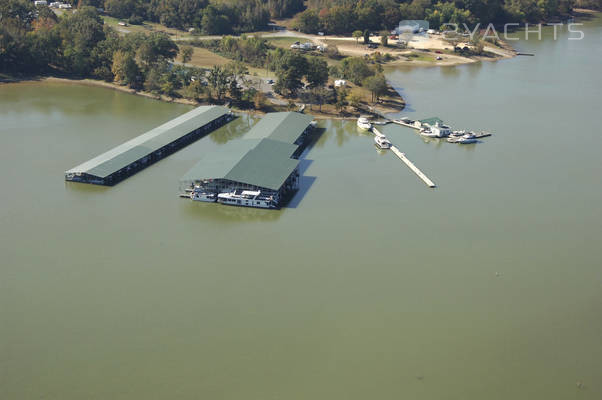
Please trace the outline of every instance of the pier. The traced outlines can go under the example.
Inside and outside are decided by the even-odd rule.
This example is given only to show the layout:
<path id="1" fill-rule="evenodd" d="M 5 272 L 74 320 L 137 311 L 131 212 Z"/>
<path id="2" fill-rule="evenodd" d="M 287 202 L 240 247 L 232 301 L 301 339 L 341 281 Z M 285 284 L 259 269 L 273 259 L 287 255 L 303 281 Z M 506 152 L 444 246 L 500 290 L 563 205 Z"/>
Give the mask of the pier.
<path id="1" fill-rule="evenodd" d="M 407 158 L 405 154 L 398 149 L 395 145 L 392 145 L 390 149 L 398 158 L 408 166 L 427 186 L 431 188 L 435 188 L 436 186 L 433 181 L 426 176 L 416 165 Z M 373 127 L 372 132 L 377 136 L 385 136 L 377 129 Z"/>
<path id="2" fill-rule="evenodd" d="M 407 165 L 427 186 L 431 188 L 435 188 L 436 186 L 420 169 L 407 158 L 405 154 L 400 151 L 396 146 L 392 145 L 391 147 L 391 151 Z"/>

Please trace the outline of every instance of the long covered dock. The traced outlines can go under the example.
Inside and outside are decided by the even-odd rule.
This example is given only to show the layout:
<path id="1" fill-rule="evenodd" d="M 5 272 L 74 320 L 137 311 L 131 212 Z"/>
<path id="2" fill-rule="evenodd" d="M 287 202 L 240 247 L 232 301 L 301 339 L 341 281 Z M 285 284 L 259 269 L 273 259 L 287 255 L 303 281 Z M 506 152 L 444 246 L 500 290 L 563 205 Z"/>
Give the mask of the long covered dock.
<path id="1" fill-rule="evenodd" d="M 178 117 L 112 149 L 65 172 L 65 180 L 93 184 L 112 186 L 197 140 L 235 118 L 228 108 L 220 106 L 200 106 Z"/>

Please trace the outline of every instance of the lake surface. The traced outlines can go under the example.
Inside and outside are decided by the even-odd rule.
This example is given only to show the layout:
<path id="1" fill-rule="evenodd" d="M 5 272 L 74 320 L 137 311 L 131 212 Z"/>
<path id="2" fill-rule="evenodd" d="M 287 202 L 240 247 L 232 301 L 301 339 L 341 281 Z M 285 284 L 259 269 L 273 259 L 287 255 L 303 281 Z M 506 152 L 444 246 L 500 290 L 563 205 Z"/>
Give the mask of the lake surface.
<path id="1" fill-rule="evenodd" d="M 602 50 L 602 23 L 597 19 L 586 23 L 584 41 L 569 41 L 565 30 L 553 41 L 547 28 L 544 41 L 522 40 L 515 46 L 536 56 L 447 68 L 388 70 L 388 77 L 409 101 L 404 115 L 417 118 L 439 116 L 456 128 L 492 130 L 495 136 L 465 147 L 421 138 L 409 128 L 385 126 L 388 137 L 439 186 L 431 191 L 391 153 L 378 154 L 369 135 L 358 133 L 353 122 L 324 121 L 325 132 L 303 162 L 302 188 L 289 208 L 273 211 L 198 204 L 177 198 L 178 180 L 204 153 L 242 135 L 254 121 L 245 116 L 112 188 L 64 182 L 63 171 L 190 109 L 100 88 L 48 83 L 0 85 L 0 398 L 5 399 L 500 399 L 602 399 L 602 157 L 602 137 L 599 124 Z"/>

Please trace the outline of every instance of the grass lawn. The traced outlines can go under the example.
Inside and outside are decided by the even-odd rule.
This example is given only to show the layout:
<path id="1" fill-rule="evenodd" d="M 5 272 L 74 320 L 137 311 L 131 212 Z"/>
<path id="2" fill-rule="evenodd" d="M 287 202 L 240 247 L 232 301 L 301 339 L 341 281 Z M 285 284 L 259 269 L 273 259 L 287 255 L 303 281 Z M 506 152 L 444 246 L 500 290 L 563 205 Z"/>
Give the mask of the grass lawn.
<path id="1" fill-rule="evenodd" d="M 157 23 L 146 21 L 141 25 L 135 25 L 129 24 L 126 26 L 121 26 L 117 24 L 123 20 L 104 15 L 102 17 L 105 23 L 121 33 L 147 32 L 164 32 L 174 39 L 178 39 L 191 38 L 192 36 L 190 33 L 179 30 L 173 28 L 169 28 Z"/>
<path id="2" fill-rule="evenodd" d="M 194 47 L 192 57 L 188 64 L 203 68 L 211 68 L 216 65 L 225 65 L 233 61 L 220 55 L 212 52 L 210 50 L 202 48 Z M 247 65 L 249 74 L 258 77 L 275 79 L 275 74 L 271 71 L 266 72 L 266 68 L 258 68 Z"/>
<path id="3" fill-rule="evenodd" d="M 193 54 L 191 60 L 189 64 L 204 68 L 210 68 L 216 65 L 224 65 L 232 61 L 231 60 L 203 48 L 193 47 Z"/>

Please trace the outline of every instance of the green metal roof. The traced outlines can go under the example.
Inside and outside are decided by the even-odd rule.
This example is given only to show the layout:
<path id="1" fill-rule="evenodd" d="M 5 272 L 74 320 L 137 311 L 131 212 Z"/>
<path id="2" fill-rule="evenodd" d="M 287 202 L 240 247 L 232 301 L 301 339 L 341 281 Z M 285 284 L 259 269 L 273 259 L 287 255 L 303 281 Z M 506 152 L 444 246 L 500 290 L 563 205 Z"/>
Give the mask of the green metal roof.
<path id="1" fill-rule="evenodd" d="M 437 117 L 430 117 L 432 118 L 428 118 L 420 120 L 419 121 L 424 124 L 429 124 L 427 125 L 433 126 L 438 122 L 439 124 L 443 124 L 444 121 Z"/>
<path id="2" fill-rule="evenodd" d="M 248 152 L 256 146 L 261 141 L 258 139 L 244 139 L 242 140 L 234 140 L 225 145 L 220 146 L 203 155 L 198 163 L 193 166 L 181 179 L 181 181 L 194 181 L 213 178 L 224 178 L 230 171 L 244 156 Z"/>
<path id="3" fill-rule="evenodd" d="M 299 146 L 270 139 L 240 139 L 232 142 L 206 155 L 182 177 L 181 181 L 199 181 L 205 179 L 226 179 L 274 190 L 278 190 L 297 166 L 300 161 L 290 158 Z"/>
<path id="4" fill-rule="evenodd" d="M 267 138 L 293 144 L 297 140 L 313 119 L 312 115 L 303 114 L 296 112 L 279 112 L 266 114 L 244 137 L 248 139 L 260 139 Z"/>
<path id="5" fill-rule="evenodd" d="M 297 149 L 296 145 L 286 143 L 269 139 L 263 139 L 257 146 L 248 152 L 228 173 L 224 178 L 233 181 L 240 182 L 265 188 L 274 190 L 278 190 L 283 184 L 299 163 L 298 160 L 290 158 L 292 154 Z"/>
<path id="6" fill-rule="evenodd" d="M 67 173 L 83 173 L 104 178 L 145 156 L 171 143 L 198 128 L 230 112 L 226 107 L 218 106 L 200 106 L 162 125 L 151 130 L 67 171 Z"/>

